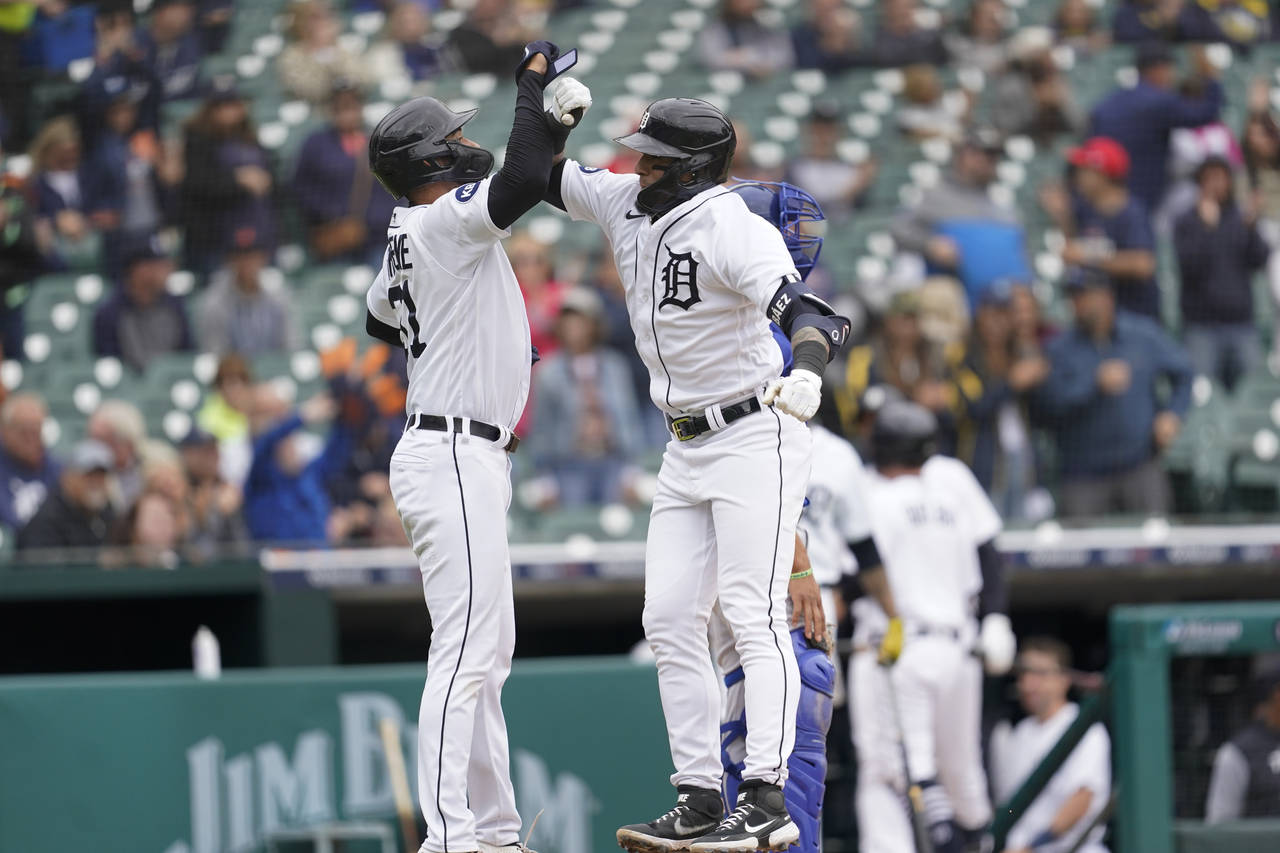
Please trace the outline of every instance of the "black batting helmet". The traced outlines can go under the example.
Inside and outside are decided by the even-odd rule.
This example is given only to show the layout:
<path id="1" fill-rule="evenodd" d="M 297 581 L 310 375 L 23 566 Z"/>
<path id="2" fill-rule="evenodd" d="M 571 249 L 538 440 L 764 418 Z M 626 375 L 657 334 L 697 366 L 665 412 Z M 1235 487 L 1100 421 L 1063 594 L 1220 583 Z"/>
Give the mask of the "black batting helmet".
<path id="1" fill-rule="evenodd" d="M 484 178 L 492 168 L 495 157 L 485 149 L 445 139 L 476 115 L 477 109 L 456 113 L 432 97 L 419 97 L 402 104 L 384 117 L 373 130 L 369 142 L 369 163 L 371 171 L 392 196 L 400 198 L 416 187 L 435 181 L 470 183 Z"/>
<path id="2" fill-rule="evenodd" d="M 937 420 L 933 413 L 921 405 L 905 400 L 892 400 L 884 403 L 877 414 L 872 431 L 872 452 L 873 462 L 877 468 L 899 466 L 911 468 L 920 467 L 935 451 L 935 439 L 938 428 Z"/>
<path id="3" fill-rule="evenodd" d="M 736 144 L 736 136 L 732 124 L 722 112 L 709 102 L 688 98 L 669 98 L 656 101 L 647 108 L 636 132 L 614 141 L 635 151 L 657 157 L 672 157 L 674 161 L 659 180 L 639 192 L 636 203 L 638 210 L 651 215 L 661 215 L 696 195 L 727 180 Z"/>

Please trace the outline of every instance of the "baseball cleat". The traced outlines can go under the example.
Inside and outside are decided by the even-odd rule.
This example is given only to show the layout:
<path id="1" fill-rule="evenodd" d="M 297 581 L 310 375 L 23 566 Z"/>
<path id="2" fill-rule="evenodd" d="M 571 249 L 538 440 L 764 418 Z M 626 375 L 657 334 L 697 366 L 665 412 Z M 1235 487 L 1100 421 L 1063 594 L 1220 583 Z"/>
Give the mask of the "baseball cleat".
<path id="1" fill-rule="evenodd" d="M 618 829 L 617 836 L 619 846 L 631 853 L 659 853 L 687 850 L 691 842 L 717 827 L 723 812 L 723 802 L 718 791 L 688 786 L 679 786 L 676 806 L 651 822 L 628 825 Z"/>
<path id="2" fill-rule="evenodd" d="M 524 845 L 526 844 L 518 842 L 500 846 L 490 845 L 480 841 L 480 849 L 479 853 L 537 853 Z"/>
<path id="3" fill-rule="evenodd" d="M 736 807 L 713 831 L 693 841 L 689 846 L 690 853 L 741 853 L 745 851 L 784 851 L 799 839 L 799 828 L 791 819 L 786 809 L 784 796 L 781 787 L 760 782 L 743 782 Z"/>

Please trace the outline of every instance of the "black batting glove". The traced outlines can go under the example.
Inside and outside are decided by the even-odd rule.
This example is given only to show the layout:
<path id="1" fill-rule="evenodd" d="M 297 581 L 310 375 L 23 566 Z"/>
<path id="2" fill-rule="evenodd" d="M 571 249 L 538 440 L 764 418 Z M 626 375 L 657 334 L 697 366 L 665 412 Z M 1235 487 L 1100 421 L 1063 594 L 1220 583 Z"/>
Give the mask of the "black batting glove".
<path id="1" fill-rule="evenodd" d="M 530 59 L 537 54 L 542 54 L 547 60 L 548 68 L 543 77 L 544 85 L 570 69 L 577 63 L 577 49 L 570 49 L 562 54 L 559 48 L 552 42 L 545 40 L 539 40 L 526 44 L 524 54 L 517 68 L 517 76 L 526 68 Z"/>

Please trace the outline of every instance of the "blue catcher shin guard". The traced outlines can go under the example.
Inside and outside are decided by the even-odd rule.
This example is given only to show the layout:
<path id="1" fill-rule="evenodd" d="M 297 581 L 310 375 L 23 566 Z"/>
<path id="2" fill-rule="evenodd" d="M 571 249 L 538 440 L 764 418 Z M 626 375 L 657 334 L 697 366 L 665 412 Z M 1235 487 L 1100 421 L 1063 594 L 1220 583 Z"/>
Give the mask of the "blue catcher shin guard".
<path id="1" fill-rule="evenodd" d="M 797 713 L 795 745 L 788 763 L 788 779 L 784 791 L 788 812 L 800 831 L 799 842 L 788 849 L 793 853 L 816 853 L 820 850 L 822 813 L 827 763 L 825 747 L 832 716 L 832 700 L 835 682 L 835 669 L 825 651 L 809 647 L 801 627 L 790 632 L 802 682 Z M 725 802 L 731 810 L 735 804 L 744 766 L 746 729 L 745 710 L 721 725 L 722 761 L 725 767 L 724 786 Z M 741 706 L 743 670 L 739 668 L 725 675 L 730 707 Z"/>

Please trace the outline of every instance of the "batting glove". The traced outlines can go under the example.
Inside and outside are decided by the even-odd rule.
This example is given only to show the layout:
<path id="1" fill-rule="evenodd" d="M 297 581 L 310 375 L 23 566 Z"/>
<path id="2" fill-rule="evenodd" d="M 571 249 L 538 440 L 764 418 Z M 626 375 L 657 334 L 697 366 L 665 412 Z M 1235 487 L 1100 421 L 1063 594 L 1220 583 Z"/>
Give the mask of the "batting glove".
<path id="1" fill-rule="evenodd" d="M 878 663 L 883 666 L 891 666 L 897 661 L 902 652 L 904 639 L 902 621 L 898 618 L 892 618 L 889 623 L 878 650 Z"/>
<path id="2" fill-rule="evenodd" d="M 811 371 L 797 368 L 790 375 L 772 381 L 767 387 L 763 396 L 763 404 L 770 405 L 803 421 L 808 421 L 816 413 L 821 401 L 821 377 Z"/>
<path id="3" fill-rule="evenodd" d="M 590 89 L 576 78 L 565 76 L 557 78 L 550 83 L 545 90 L 550 97 L 550 111 L 554 119 L 562 125 L 568 127 L 573 127 L 580 121 L 583 114 L 591 107 L 593 102 Z"/>
<path id="4" fill-rule="evenodd" d="M 1017 642 L 1007 615 L 1000 613 L 989 613 L 982 619 L 978 643 L 979 649 L 983 657 L 985 671 L 992 676 L 1002 676 L 1009 672 L 1015 660 Z"/>

